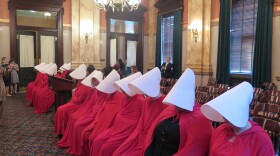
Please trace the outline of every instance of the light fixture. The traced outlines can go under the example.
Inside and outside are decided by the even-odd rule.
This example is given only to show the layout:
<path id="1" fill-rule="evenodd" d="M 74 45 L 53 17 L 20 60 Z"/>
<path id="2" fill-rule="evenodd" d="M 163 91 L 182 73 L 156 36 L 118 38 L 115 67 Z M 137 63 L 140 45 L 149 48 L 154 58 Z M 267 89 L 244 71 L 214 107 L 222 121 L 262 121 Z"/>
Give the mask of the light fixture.
<path id="1" fill-rule="evenodd" d="M 89 36 L 93 34 L 91 32 L 87 33 L 89 32 L 84 32 L 85 40 L 87 44 L 88 42 Z"/>
<path id="2" fill-rule="evenodd" d="M 188 29 L 191 33 L 192 31 L 193 38 L 195 41 L 196 42 L 197 42 L 198 36 L 199 35 L 198 31 L 202 31 L 200 30 L 202 29 L 201 22 L 197 21 L 193 21 L 188 27 Z"/>
<path id="3" fill-rule="evenodd" d="M 44 16 L 49 17 L 51 16 L 51 13 L 50 12 L 46 12 L 45 11 Z"/>
<path id="4" fill-rule="evenodd" d="M 121 9 L 122 13 L 124 10 L 124 8 L 126 8 L 130 11 L 132 11 L 138 9 L 139 3 L 140 5 L 141 0 L 95 0 L 95 2 L 100 9 L 104 9 L 106 11 L 111 6 L 113 13 L 116 9 L 118 13 Z"/>

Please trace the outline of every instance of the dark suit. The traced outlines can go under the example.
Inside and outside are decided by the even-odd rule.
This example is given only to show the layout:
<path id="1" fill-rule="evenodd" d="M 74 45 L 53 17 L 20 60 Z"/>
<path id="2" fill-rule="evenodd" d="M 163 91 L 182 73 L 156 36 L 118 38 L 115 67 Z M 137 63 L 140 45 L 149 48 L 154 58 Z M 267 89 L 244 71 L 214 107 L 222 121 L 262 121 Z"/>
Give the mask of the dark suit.
<path id="1" fill-rule="evenodd" d="M 170 61 L 166 66 L 166 62 L 165 61 L 162 65 L 161 72 L 162 77 L 167 78 L 173 78 L 173 65 Z"/>

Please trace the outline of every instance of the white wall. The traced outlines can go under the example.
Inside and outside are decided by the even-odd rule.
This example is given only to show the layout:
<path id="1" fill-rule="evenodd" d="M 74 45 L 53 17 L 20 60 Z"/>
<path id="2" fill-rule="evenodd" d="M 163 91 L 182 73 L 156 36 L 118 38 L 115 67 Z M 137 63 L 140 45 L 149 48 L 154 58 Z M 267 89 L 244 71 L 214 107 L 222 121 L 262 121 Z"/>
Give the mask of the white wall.
<path id="1" fill-rule="evenodd" d="M 69 28 L 65 29 L 63 31 L 63 62 L 65 63 L 69 63 L 71 62 L 72 54 L 72 48 L 71 29 Z"/>
<path id="2" fill-rule="evenodd" d="M 0 59 L 2 59 L 2 57 L 8 57 L 6 58 L 10 59 L 10 34 L 9 23 L 7 24 L 1 24 L 0 22 Z"/>
<path id="3" fill-rule="evenodd" d="M 276 81 L 275 75 L 276 77 L 276 75 L 280 76 L 280 62 L 279 64 L 280 58 L 280 25 L 280 15 L 273 17 L 273 26 L 272 49 L 272 82 L 273 82 L 278 85 L 278 90 L 280 90 L 280 82 Z"/>
<path id="4" fill-rule="evenodd" d="M 213 77 L 216 77 L 216 71 L 217 63 L 217 59 L 218 43 L 218 36 L 219 28 L 218 24 L 214 24 L 211 29 L 211 60 L 213 75 Z"/>
<path id="5" fill-rule="evenodd" d="M 106 67 L 106 33 L 101 31 L 100 36 L 100 61 L 102 68 Z"/>

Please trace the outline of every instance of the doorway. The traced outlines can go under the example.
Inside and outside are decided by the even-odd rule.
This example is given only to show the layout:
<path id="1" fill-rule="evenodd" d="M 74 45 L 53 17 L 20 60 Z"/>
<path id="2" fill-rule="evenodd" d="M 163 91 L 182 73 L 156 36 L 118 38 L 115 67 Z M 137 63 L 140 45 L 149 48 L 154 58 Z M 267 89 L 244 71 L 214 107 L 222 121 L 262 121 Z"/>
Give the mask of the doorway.
<path id="1" fill-rule="evenodd" d="M 52 63 L 57 62 L 57 36 L 56 32 L 38 31 L 24 30 L 20 30 L 18 31 L 17 32 L 17 54 L 18 58 L 17 61 L 20 67 L 19 73 L 20 85 L 21 86 L 25 86 L 30 82 L 34 80 L 35 76 L 35 74 L 33 68 L 36 65 L 42 63 L 40 62 L 48 63 Z"/>
<path id="2" fill-rule="evenodd" d="M 57 66 L 61 66 L 63 62 L 63 0 L 42 0 L 38 1 L 16 0 L 9 0 L 8 4 L 10 12 L 10 44 L 11 58 L 13 58 L 18 62 L 20 69 L 19 75 L 20 81 L 20 86 L 26 86 L 30 82 L 34 80 L 35 74 L 33 70 L 33 67 L 41 62 L 50 63 L 52 62 L 57 64 Z"/>
<path id="3" fill-rule="evenodd" d="M 113 65 L 118 64 L 120 59 L 124 62 L 125 66 L 124 72 L 124 75 L 129 75 L 131 71 L 131 66 L 136 66 L 137 64 L 137 53 L 139 56 L 138 44 L 138 35 L 128 34 L 123 34 L 113 33 L 112 35 L 111 33 L 110 46 L 110 66 L 115 66 Z"/>
<path id="4" fill-rule="evenodd" d="M 110 9 L 106 11 L 107 29 L 106 62 L 106 66 L 113 66 L 117 63 L 119 63 L 119 58 L 123 61 L 125 65 L 124 74 L 128 76 L 131 72 L 130 67 L 133 66 L 138 66 L 139 71 L 143 72 L 143 15 L 146 10 L 147 10 L 144 6 L 140 5 L 138 9 L 132 12 L 125 10 L 122 12 L 114 12 Z"/>

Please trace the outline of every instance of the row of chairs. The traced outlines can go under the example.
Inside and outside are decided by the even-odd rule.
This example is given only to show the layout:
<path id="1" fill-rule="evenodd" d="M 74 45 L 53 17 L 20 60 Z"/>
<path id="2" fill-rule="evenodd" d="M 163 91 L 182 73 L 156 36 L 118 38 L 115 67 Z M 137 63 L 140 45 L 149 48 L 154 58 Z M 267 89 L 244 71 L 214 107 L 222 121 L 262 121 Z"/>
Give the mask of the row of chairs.
<path id="1" fill-rule="evenodd" d="M 263 128 L 267 133 L 270 137 L 272 141 L 276 155 L 279 155 L 280 149 L 280 125 L 278 121 L 273 120 L 266 118 L 254 116 L 250 119 L 257 123 L 261 126 L 263 127 Z"/>
<path id="2" fill-rule="evenodd" d="M 280 119 L 280 91 L 275 90 L 276 87 L 271 87 L 274 86 L 272 83 L 263 83 L 265 84 L 263 88 L 254 88 L 254 95 L 250 108 L 251 119 L 263 127 L 270 137 L 274 146 L 275 151 L 277 156 L 279 154 L 280 146 L 280 123 L 279 125 Z"/>
<path id="3" fill-rule="evenodd" d="M 167 78 L 162 78 L 160 84 L 161 87 L 160 88 L 161 93 L 166 94 L 170 93 L 169 92 L 178 80 L 179 79 Z"/>

